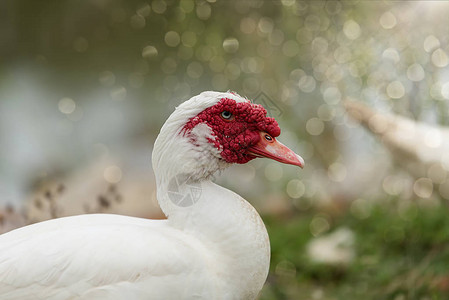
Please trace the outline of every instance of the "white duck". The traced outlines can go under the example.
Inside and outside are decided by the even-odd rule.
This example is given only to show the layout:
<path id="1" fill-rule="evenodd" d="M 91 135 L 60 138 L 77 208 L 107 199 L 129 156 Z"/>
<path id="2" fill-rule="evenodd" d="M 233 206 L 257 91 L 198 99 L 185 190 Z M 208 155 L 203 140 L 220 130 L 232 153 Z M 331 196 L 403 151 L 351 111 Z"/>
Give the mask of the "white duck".
<path id="1" fill-rule="evenodd" d="M 156 177 L 158 201 L 168 220 L 152 220 L 106 214 L 82 215 L 51 220 L 17 229 L 0 236 L 0 299 L 255 299 L 262 287 L 268 274 L 270 254 L 269 240 L 264 224 L 255 209 L 240 196 L 211 182 L 212 174 L 234 163 L 244 163 L 256 157 L 266 157 L 282 162 L 302 167 L 303 159 L 276 140 L 280 130 L 275 120 L 266 116 L 266 110 L 233 93 L 203 92 L 180 105 L 165 123 L 155 143 L 153 154 L 153 166 Z"/>

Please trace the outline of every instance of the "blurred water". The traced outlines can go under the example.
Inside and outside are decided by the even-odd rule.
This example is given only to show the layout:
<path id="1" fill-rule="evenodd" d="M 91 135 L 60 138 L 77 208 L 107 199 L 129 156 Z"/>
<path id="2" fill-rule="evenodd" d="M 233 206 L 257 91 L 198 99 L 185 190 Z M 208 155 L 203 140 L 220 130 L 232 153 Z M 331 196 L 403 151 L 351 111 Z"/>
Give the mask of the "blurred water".
<path id="1" fill-rule="evenodd" d="M 140 130 L 144 126 L 141 110 L 130 101 L 115 101 L 110 95 L 99 90 L 90 92 L 71 101 L 77 106 L 68 111 L 64 111 L 63 99 L 55 90 L 55 86 L 51 84 L 43 84 L 41 78 L 48 75 L 43 72 L 37 72 L 32 69 L 21 68 L 10 71 L 0 85 L 0 126 L 1 130 L 0 165 L 0 204 L 15 203 L 23 199 L 37 181 L 63 173 L 83 165 L 97 157 L 102 147 L 114 152 L 120 143 Z"/>

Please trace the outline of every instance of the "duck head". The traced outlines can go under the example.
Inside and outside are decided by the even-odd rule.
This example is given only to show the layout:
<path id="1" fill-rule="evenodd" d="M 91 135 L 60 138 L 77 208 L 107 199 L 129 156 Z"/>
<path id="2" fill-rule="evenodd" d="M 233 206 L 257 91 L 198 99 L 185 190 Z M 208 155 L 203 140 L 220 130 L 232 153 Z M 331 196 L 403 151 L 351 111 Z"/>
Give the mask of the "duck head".
<path id="1" fill-rule="evenodd" d="M 223 93 L 217 92 L 204 92 L 179 105 L 162 127 L 161 131 L 156 140 L 153 152 L 153 167 L 157 176 L 163 171 L 171 176 L 178 174 L 188 174 L 191 179 L 197 181 L 207 179 L 216 172 L 234 163 L 242 164 L 258 157 L 266 157 L 284 163 L 303 167 L 304 163 L 302 158 L 276 139 L 281 131 L 275 119 L 267 116 L 266 110 L 260 105 L 251 102 L 247 99 L 230 92 Z"/>
<path id="2" fill-rule="evenodd" d="M 217 103 L 212 106 L 207 108 L 194 117 L 189 120 L 182 129 L 181 134 L 189 139 L 191 143 L 200 149 L 214 147 L 217 151 L 210 151 L 216 153 L 216 159 L 221 159 L 229 163 L 234 163 L 243 164 L 257 157 L 264 157 L 276 160 L 283 163 L 290 164 L 303 167 L 304 163 L 303 159 L 281 143 L 276 140 L 276 137 L 280 135 L 280 129 L 275 119 L 267 116 L 267 112 L 261 105 L 255 104 L 235 94 L 230 94 L 234 97 L 224 97 L 219 99 Z M 206 127 L 199 131 L 195 130 L 197 126 Z"/>

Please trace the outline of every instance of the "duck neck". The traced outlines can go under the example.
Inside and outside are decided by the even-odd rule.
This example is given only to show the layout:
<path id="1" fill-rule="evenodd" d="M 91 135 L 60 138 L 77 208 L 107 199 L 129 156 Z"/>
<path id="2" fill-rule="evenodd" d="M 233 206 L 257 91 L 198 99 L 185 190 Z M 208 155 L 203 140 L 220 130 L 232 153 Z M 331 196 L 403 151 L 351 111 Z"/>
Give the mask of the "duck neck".
<path id="1" fill-rule="evenodd" d="M 163 127 L 160 134 L 156 140 L 153 152 L 153 166 L 156 180 L 158 201 L 161 208 L 169 219 L 173 219 L 177 213 L 184 213 L 195 208 L 194 204 L 201 199 L 201 186 L 206 183 L 210 182 L 211 177 L 218 171 L 223 169 L 230 165 L 220 158 L 219 151 L 209 143 L 208 139 L 214 138 L 210 133 L 210 128 L 206 125 L 200 124 L 187 134 L 182 133 L 182 128 L 174 129 Z M 163 138 L 170 135 L 173 138 Z"/>
<path id="2" fill-rule="evenodd" d="M 216 270 L 225 291 L 238 291 L 242 293 L 236 298 L 245 299 L 255 298 L 265 282 L 268 273 L 270 257 L 270 247 L 268 235 L 262 220 L 256 210 L 245 200 L 237 194 L 214 183 L 209 180 L 197 181 L 190 181 L 180 175 L 177 179 L 168 184 L 168 189 L 162 188 L 158 193 L 159 201 L 171 205 L 168 221 L 171 226 L 183 231 L 201 242 L 207 248 L 210 255 L 209 259 L 216 265 Z"/>
<path id="3" fill-rule="evenodd" d="M 245 200 L 235 193 L 213 183 L 211 179 L 214 173 L 230 165 L 218 158 L 214 148 L 209 147 L 197 148 L 193 147 L 190 138 L 183 136 L 179 128 L 171 133 L 173 138 L 164 138 L 165 134 L 160 134 L 156 141 L 153 156 L 153 166 L 156 178 L 158 201 L 162 209 L 167 216 L 169 224 L 197 238 L 216 255 L 226 264 L 223 268 L 228 277 L 233 280 L 232 286 L 249 284 L 248 280 L 257 279 L 257 284 L 251 288 L 250 293 L 260 290 L 266 278 L 268 271 L 270 251 L 268 236 L 264 225 L 256 210 Z M 208 129 L 199 127 L 202 132 Z M 242 274 L 241 278 L 235 274 Z"/>

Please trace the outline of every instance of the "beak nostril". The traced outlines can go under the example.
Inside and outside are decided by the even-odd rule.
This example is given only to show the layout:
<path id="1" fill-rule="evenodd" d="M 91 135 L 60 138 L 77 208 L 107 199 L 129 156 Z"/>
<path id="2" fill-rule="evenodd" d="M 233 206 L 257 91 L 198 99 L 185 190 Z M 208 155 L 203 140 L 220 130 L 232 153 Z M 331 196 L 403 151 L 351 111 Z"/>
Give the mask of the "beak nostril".
<path id="1" fill-rule="evenodd" d="M 260 138 L 256 144 L 251 145 L 246 149 L 246 153 L 251 155 L 254 157 L 264 157 L 268 158 L 284 163 L 298 166 L 303 168 L 304 164 L 304 160 L 287 147 L 278 141 L 272 136 L 266 132 L 260 130 Z"/>

